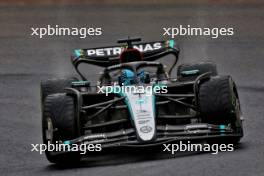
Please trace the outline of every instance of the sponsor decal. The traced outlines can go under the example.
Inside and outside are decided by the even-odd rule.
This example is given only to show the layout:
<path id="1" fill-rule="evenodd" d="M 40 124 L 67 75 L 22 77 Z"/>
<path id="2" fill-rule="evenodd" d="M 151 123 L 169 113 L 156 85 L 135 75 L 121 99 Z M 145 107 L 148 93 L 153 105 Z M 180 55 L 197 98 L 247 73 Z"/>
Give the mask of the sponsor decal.
<path id="1" fill-rule="evenodd" d="M 107 56 L 120 55 L 121 53 L 126 47 L 121 47 L 122 46 L 118 47 L 113 47 L 103 48 L 91 49 L 87 49 L 86 52 L 87 56 L 99 56 L 97 57 Z M 145 52 L 150 51 L 157 50 L 162 48 L 162 43 L 160 42 L 154 42 L 156 43 L 141 44 L 137 45 L 133 45 L 133 48 L 137 49 L 141 52 Z"/>
<path id="2" fill-rule="evenodd" d="M 148 133 L 152 131 L 152 127 L 148 126 L 142 126 L 140 129 L 141 132 L 144 133 Z"/>
<path id="3" fill-rule="evenodd" d="M 150 120 L 138 120 L 138 124 L 145 124 L 150 122 Z"/>
<path id="4" fill-rule="evenodd" d="M 147 102 L 147 98 L 145 97 L 141 98 L 143 97 L 140 98 L 136 100 L 136 104 L 143 105 L 141 104 L 146 104 Z"/>

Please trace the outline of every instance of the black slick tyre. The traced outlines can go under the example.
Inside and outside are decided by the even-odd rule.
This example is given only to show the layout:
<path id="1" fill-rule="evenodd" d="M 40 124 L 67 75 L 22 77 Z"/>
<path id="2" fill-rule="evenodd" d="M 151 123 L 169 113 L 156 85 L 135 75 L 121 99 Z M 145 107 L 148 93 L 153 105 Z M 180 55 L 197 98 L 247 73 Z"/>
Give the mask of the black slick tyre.
<path id="1" fill-rule="evenodd" d="M 236 86 L 234 82 L 230 76 L 217 76 L 215 77 L 211 77 L 211 79 L 206 81 L 201 84 L 199 88 L 198 99 L 202 120 L 202 122 L 211 124 L 220 125 L 231 125 L 232 129 L 233 129 L 235 134 L 238 134 L 238 137 L 234 137 L 228 141 L 230 141 L 233 143 L 238 143 L 240 139 L 243 135 L 243 131 L 241 118 L 241 114 L 239 98 L 237 92 Z"/>
<path id="2" fill-rule="evenodd" d="M 71 78 L 61 78 L 55 79 L 57 78 L 51 79 L 49 79 L 45 81 L 42 81 L 40 86 L 41 92 L 41 102 L 43 103 L 46 97 L 51 94 L 60 93 L 64 93 L 66 87 L 71 87 L 73 81 L 78 81 L 78 79 L 74 77 L 69 77 Z"/>
<path id="3" fill-rule="evenodd" d="M 60 141 L 64 141 L 73 139 L 78 137 L 78 124 L 76 124 L 76 110 L 73 96 L 66 95 L 65 93 L 58 93 L 47 96 L 45 100 L 43 105 L 42 124 L 43 143 L 47 145 L 50 144 L 55 144 Z M 46 149 L 45 153 L 48 160 L 53 163 L 60 164 L 77 164 L 80 160 L 80 156 L 79 152 L 56 153 L 56 151 L 47 151 Z"/>

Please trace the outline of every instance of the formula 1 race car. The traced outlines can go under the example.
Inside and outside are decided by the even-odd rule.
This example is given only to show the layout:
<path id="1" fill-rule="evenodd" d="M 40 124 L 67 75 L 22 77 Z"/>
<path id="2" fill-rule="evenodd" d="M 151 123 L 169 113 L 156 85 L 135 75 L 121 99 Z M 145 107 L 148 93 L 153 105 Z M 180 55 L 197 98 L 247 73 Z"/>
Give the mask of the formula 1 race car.
<path id="1" fill-rule="evenodd" d="M 200 140 L 209 141 L 214 138 L 218 141 L 232 143 L 238 143 L 243 134 L 241 110 L 236 85 L 230 76 L 220 76 L 217 72 L 216 65 L 209 61 L 200 63 L 179 65 L 177 69 L 177 75 L 174 79 L 170 76 L 178 60 L 179 50 L 174 40 L 140 43 L 140 38 L 118 40 L 121 45 L 101 48 L 81 49 L 75 50 L 71 59 L 74 67 L 81 78 L 50 79 L 41 83 L 43 140 L 44 144 L 58 144 L 79 145 L 100 144 L 101 149 L 117 147 L 143 147 L 154 146 L 175 141 L 188 140 Z M 81 156 L 79 151 L 60 152 L 54 151 L 46 151 L 47 158 L 50 162 L 59 163 L 79 161 Z M 78 67 L 83 63 L 90 64 L 103 67 L 103 71 L 99 76 L 97 85 L 92 86 Z M 172 65 L 168 68 L 156 60 L 163 58 L 168 55 L 172 55 L 174 59 Z"/>

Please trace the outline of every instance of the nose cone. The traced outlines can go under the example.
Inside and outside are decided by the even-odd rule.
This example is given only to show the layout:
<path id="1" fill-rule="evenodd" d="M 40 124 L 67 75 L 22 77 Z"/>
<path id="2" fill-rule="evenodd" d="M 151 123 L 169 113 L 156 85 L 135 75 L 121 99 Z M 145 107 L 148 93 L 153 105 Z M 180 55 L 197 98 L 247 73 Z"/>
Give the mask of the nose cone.
<path id="1" fill-rule="evenodd" d="M 138 140 L 144 142 L 151 141 L 156 138 L 155 137 L 156 132 L 155 117 L 155 99 L 153 94 L 149 92 L 143 93 L 138 93 L 128 92 L 124 95 L 126 95 L 126 103 L 129 109 L 130 114 L 132 123 L 134 124 L 138 138 Z"/>

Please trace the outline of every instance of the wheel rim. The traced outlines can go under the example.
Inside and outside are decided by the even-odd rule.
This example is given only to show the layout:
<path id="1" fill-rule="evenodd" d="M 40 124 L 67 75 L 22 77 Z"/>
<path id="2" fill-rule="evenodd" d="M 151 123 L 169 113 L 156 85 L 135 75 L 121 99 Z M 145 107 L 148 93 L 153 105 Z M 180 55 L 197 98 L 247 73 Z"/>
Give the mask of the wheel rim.
<path id="1" fill-rule="evenodd" d="M 53 140 L 53 130 L 54 132 L 53 128 L 53 124 L 51 118 L 48 117 L 46 120 L 46 125 L 45 134 L 46 140 L 52 142 Z"/>

